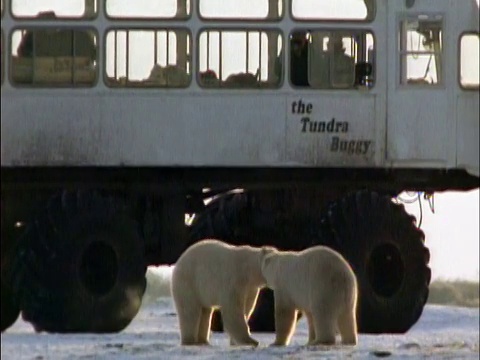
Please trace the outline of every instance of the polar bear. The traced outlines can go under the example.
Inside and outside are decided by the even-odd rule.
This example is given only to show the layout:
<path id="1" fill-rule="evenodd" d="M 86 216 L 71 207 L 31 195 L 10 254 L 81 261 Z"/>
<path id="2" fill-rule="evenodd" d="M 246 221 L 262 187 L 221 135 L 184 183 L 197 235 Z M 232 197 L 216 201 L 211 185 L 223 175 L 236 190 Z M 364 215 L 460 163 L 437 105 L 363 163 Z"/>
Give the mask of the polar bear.
<path id="1" fill-rule="evenodd" d="M 205 239 L 191 246 L 182 254 L 176 263 L 172 273 L 171 290 L 179 321 L 182 345 L 207 345 L 209 340 L 211 317 L 214 308 L 220 308 L 225 330 L 229 333 L 231 340 L 231 345 L 250 345 L 257 346 L 259 342 L 251 337 L 247 322 L 254 308 L 260 288 L 265 287 L 265 280 L 262 274 L 261 267 L 264 254 L 268 251 L 268 247 L 233 246 L 214 239 Z"/>
<path id="2" fill-rule="evenodd" d="M 307 345 L 334 345 L 337 330 L 340 334 L 344 345 L 357 345 L 356 309 L 357 303 L 357 280 L 350 266 L 342 256 L 330 248 L 323 246 L 315 246 L 300 252 L 280 251 L 272 251 L 264 256 L 262 271 L 267 283 L 267 287 L 271 288 L 274 292 L 276 339 L 273 345 L 279 346 L 288 345 L 294 330 L 298 311 L 303 312 L 307 318 L 309 333 Z"/>

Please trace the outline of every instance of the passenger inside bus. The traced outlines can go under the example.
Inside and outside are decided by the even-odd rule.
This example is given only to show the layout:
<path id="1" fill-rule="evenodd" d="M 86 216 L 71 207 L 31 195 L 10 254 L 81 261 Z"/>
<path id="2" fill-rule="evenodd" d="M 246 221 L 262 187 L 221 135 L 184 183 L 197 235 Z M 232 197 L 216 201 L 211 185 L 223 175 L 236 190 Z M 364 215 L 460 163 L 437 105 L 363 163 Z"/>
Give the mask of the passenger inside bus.
<path id="1" fill-rule="evenodd" d="M 355 62 L 353 58 L 346 53 L 346 49 L 343 44 L 343 40 L 341 36 L 332 36 L 328 43 L 328 52 L 331 54 L 329 58 L 333 61 L 330 71 L 332 76 L 331 85 L 335 86 L 348 87 L 353 86 L 354 81 L 355 67 Z"/>
<path id="2" fill-rule="evenodd" d="M 291 35 L 290 44 L 290 78 L 293 85 L 302 87 L 309 86 L 308 75 L 308 64 L 309 56 L 307 32 L 296 32 Z"/>
<path id="3" fill-rule="evenodd" d="M 96 57 L 96 47 L 93 38 L 89 32 L 84 31 L 48 29 L 41 29 L 33 31 L 27 30 L 22 37 L 22 39 L 17 49 L 17 53 L 19 57 L 25 57 L 29 58 L 34 57 L 48 57 L 71 56 L 73 54 L 78 57 L 87 57 L 93 61 Z M 35 55 L 33 52 L 35 48 Z"/>
<path id="4" fill-rule="evenodd" d="M 334 34 L 327 38 L 326 51 L 320 51 L 318 56 L 314 56 L 311 60 L 311 74 L 314 78 L 313 84 L 321 88 L 347 88 L 353 86 L 355 70 L 355 60 L 347 54 L 343 42 L 342 36 Z"/>
<path id="5" fill-rule="evenodd" d="M 291 35 L 290 46 L 290 71 L 291 83 L 296 86 L 317 86 L 322 88 L 349 87 L 353 87 L 355 78 L 355 62 L 354 58 L 348 55 L 344 46 L 342 36 L 334 34 L 329 37 L 325 51 L 320 50 L 317 56 L 309 57 L 309 46 L 314 46 L 309 43 L 307 32 L 297 32 Z M 315 76 L 309 81 L 309 66 L 312 70 L 310 76 Z"/>
<path id="6" fill-rule="evenodd" d="M 46 28 L 17 30 L 21 35 L 21 40 L 17 48 L 17 54 L 12 56 L 12 65 L 13 79 L 16 83 L 27 84 L 39 83 L 44 84 L 93 84 L 96 76 L 96 47 L 95 36 L 91 31 L 83 30 Z"/>

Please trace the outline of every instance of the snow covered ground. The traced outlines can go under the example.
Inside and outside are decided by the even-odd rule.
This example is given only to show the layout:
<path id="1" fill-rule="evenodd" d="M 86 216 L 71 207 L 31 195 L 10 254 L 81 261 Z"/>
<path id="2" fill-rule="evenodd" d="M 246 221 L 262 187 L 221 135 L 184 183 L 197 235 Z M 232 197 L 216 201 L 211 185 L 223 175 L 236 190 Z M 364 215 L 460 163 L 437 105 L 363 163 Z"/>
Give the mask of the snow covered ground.
<path id="1" fill-rule="evenodd" d="M 303 347 L 307 340 L 307 326 L 303 319 L 299 323 L 290 346 L 281 348 L 267 346 L 273 341 L 274 334 L 252 334 L 261 344 L 259 348 L 241 347 L 230 347 L 226 334 L 213 333 L 211 337 L 211 346 L 195 347 L 183 347 L 179 345 L 179 333 L 177 320 L 171 299 L 168 295 L 168 278 L 149 270 L 147 292 L 142 309 L 129 326 L 122 333 L 104 335 L 86 334 L 78 335 L 36 334 L 30 324 L 24 322 L 20 319 L 9 329 L 1 335 L 1 359 L 29 359 L 33 360 L 54 359 L 230 359 L 253 359 L 257 360 L 274 359 L 372 359 L 384 357 L 396 359 L 428 358 L 441 359 L 479 359 L 479 309 L 473 309 L 439 306 L 427 306 L 419 322 L 406 335 L 360 335 L 358 347 Z"/>

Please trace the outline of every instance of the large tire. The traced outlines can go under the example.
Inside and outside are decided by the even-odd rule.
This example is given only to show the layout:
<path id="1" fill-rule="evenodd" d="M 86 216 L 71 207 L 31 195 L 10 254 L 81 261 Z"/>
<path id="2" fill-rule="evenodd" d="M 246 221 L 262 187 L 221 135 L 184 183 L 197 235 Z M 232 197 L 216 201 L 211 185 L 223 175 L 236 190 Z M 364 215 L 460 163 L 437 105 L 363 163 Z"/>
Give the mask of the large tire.
<path id="1" fill-rule="evenodd" d="M 19 315 L 20 311 L 19 307 L 14 300 L 12 293 L 10 289 L 4 282 L 2 277 L 1 286 L 1 333 L 7 329 L 16 321 Z"/>
<path id="2" fill-rule="evenodd" d="M 424 245 L 424 233 L 416 225 L 415 217 L 406 212 L 403 205 L 393 203 L 391 197 L 365 191 L 361 191 L 347 196 L 331 205 L 322 221 L 321 229 L 322 245 L 326 245 L 340 252 L 351 265 L 357 277 L 359 286 L 358 322 L 359 332 L 366 333 L 404 333 L 419 319 L 428 297 L 431 272 L 428 266 L 430 255 L 428 250 Z"/>
<path id="3" fill-rule="evenodd" d="M 15 301 L 10 287 L 8 284 L 6 276 L 10 263 L 12 248 L 14 248 L 16 235 L 12 224 L 8 223 L 3 198 L 1 204 L 1 251 L 0 255 L 1 277 L 1 300 L 0 304 L 1 310 L 0 328 L 2 333 L 16 321 L 19 316 L 20 312 L 18 305 Z"/>
<path id="4" fill-rule="evenodd" d="M 219 196 L 208 204 L 207 208 L 201 213 L 196 215 L 190 227 L 190 240 L 189 245 L 206 238 L 215 238 L 234 245 L 247 245 L 256 246 L 271 245 L 283 250 L 302 250 L 308 246 L 310 241 L 316 234 L 316 224 L 307 222 L 303 219 L 296 218 L 285 219 L 281 210 L 274 207 L 267 209 L 257 204 L 255 196 L 250 193 L 231 193 Z M 249 320 L 250 330 L 254 332 L 275 332 L 273 291 L 265 287 L 260 292 L 255 309 Z M 223 331 L 223 328 L 220 311 L 214 311 L 211 326 L 212 331 Z"/>
<path id="5" fill-rule="evenodd" d="M 139 228 L 136 222 L 132 220 L 123 201 L 94 192 L 63 192 L 50 200 L 44 212 L 38 215 L 28 226 L 20 241 L 10 276 L 13 291 L 21 309 L 24 320 L 31 322 L 36 330 L 62 333 L 85 332 L 95 333 L 118 332 L 125 328 L 138 312 L 146 285 L 146 267 L 143 241 L 139 235 Z"/>

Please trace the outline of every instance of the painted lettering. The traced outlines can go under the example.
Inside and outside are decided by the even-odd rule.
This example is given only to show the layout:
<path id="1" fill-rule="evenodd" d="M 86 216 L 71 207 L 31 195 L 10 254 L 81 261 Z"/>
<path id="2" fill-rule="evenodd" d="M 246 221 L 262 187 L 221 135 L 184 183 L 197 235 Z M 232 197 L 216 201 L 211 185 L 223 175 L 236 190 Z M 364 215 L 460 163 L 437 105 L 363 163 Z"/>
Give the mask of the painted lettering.
<path id="1" fill-rule="evenodd" d="M 292 102 L 292 109 L 291 107 L 292 114 L 311 114 L 313 110 L 313 104 L 311 103 L 304 103 L 300 98 L 300 100 Z"/>
<path id="2" fill-rule="evenodd" d="M 345 153 L 349 155 L 365 155 L 369 151 L 372 141 L 370 140 L 359 140 L 351 139 L 353 140 L 342 139 L 337 136 L 333 136 L 331 140 L 330 149 L 331 152 L 336 152 Z"/>
<path id="3" fill-rule="evenodd" d="M 342 122 L 336 121 L 334 117 L 329 122 L 323 121 L 316 121 L 312 120 L 308 117 L 302 117 L 300 120 L 302 127 L 302 132 L 325 133 L 347 133 L 349 130 L 349 122 Z"/>

